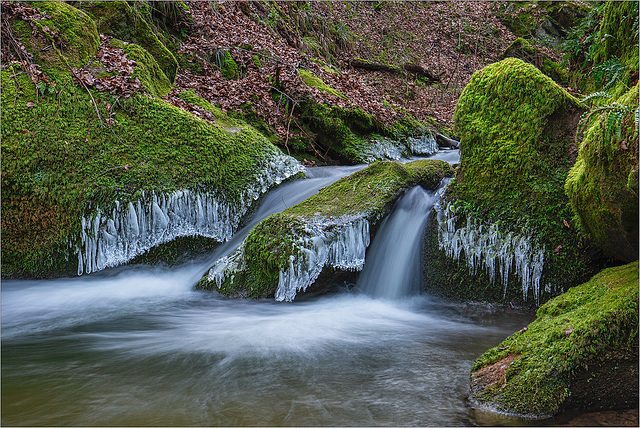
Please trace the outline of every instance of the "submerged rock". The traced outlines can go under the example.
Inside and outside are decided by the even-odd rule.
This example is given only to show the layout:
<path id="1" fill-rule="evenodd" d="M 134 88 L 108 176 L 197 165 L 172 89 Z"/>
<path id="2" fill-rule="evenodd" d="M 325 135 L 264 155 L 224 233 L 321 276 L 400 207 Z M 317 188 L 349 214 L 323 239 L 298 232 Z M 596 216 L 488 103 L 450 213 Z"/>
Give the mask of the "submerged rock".
<path id="1" fill-rule="evenodd" d="M 462 299 L 497 300 L 539 303 L 583 281 L 592 273 L 585 258 L 586 251 L 575 230 L 568 222 L 572 216 L 564 190 L 564 180 L 575 159 L 575 133 L 582 109 L 577 100 L 533 66 L 515 58 L 507 58 L 475 73 L 461 96 L 455 112 L 455 130 L 460 139 L 461 161 L 455 177 L 444 196 L 442 204 L 454 210 L 456 219 L 451 221 L 451 236 L 438 232 L 437 219 L 433 215 L 428 226 L 425 266 L 427 288 L 434 292 Z M 503 249 L 487 244 L 497 239 L 497 230 L 505 236 L 526 238 L 526 248 L 535 249 L 535 263 L 519 265 L 518 244 Z M 464 245 L 453 250 L 455 233 L 461 234 L 488 245 Z M 500 260 L 501 268 L 507 275 L 495 275 L 495 260 Z M 471 270 L 457 261 L 465 261 Z M 527 293 L 530 284 L 535 293 Z"/>
<path id="2" fill-rule="evenodd" d="M 484 353 L 475 363 L 471 371 L 470 380 L 472 397 L 481 405 L 499 411 L 537 419 L 546 418 L 570 409 L 595 410 L 638 408 L 638 261 L 627 265 L 604 270 L 586 283 L 572 288 L 564 294 L 549 301 L 538 308 L 536 320 L 495 347 Z"/>
<path id="3" fill-rule="evenodd" d="M 264 220 L 252 230 L 241 246 L 232 254 L 219 260 L 197 284 L 197 288 L 214 290 L 227 295 L 257 297 L 275 296 L 276 300 L 292 301 L 299 291 L 304 291 L 314 283 L 325 267 L 346 271 L 360 271 L 364 265 L 366 250 L 371 240 L 370 232 L 390 210 L 393 204 L 403 191 L 416 185 L 431 189 L 435 188 L 445 176 L 450 176 L 452 172 L 450 165 L 443 161 L 421 160 L 404 165 L 396 162 L 379 162 L 340 180 L 299 204 Z"/>

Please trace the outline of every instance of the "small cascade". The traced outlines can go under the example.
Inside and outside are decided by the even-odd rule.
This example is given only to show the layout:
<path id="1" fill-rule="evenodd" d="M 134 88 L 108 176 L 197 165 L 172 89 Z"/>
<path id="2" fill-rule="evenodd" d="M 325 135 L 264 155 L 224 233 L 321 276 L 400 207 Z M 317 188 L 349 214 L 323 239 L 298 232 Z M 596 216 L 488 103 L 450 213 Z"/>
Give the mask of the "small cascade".
<path id="1" fill-rule="evenodd" d="M 369 251 L 366 264 L 358 280 L 358 286 L 366 293 L 376 297 L 395 299 L 410 295 L 419 292 L 422 288 L 422 276 L 421 250 L 425 225 L 428 215 L 438 196 L 426 191 L 421 186 L 416 186 L 404 194 L 396 204 L 388 217 L 383 220 Z"/>
<path id="2" fill-rule="evenodd" d="M 467 225 L 462 227 L 456 227 L 457 216 L 451 202 L 443 209 L 440 204 L 436 204 L 438 226 L 438 239 L 440 248 L 445 251 L 448 256 L 458 262 L 463 252 L 471 275 L 477 274 L 479 268 L 483 266 L 493 284 L 498 276 L 504 287 L 503 296 L 506 296 L 507 286 L 510 274 L 514 274 L 521 280 L 523 297 L 526 301 L 529 293 L 532 289 L 536 303 L 540 299 L 540 282 L 544 265 L 544 247 L 534 246 L 529 237 L 510 232 L 506 233 L 500 232 L 496 224 L 488 226 L 480 224 L 471 217 L 467 215 Z"/>
<path id="3" fill-rule="evenodd" d="M 115 208 L 107 212 L 99 208 L 95 214 L 87 218 L 83 216 L 81 222 L 81 243 L 76 249 L 78 256 L 78 275 L 87 274 L 125 263 L 155 246 L 169 242 L 178 237 L 189 236 L 201 236 L 215 239 L 221 242 L 230 239 L 237 229 L 241 219 L 248 211 L 253 202 L 275 184 L 279 183 L 304 169 L 293 158 L 275 152 L 264 160 L 263 164 L 253 182 L 243 190 L 238 202 L 228 202 L 221 196 L 214 193 L 193 191 L 188 189 L 173 192 L 144 194 L 140 199 L 125 204 L 115 201 Z"/>

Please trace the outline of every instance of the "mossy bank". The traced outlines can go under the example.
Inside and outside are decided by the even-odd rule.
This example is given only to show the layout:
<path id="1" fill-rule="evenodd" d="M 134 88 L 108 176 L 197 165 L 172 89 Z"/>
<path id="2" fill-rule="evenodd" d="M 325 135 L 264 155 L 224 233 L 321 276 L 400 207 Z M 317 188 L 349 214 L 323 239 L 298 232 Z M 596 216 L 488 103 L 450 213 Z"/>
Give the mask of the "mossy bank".
<path id="1" fill-rule="evenodd" d="M 483 405 L 500 411 L 532 418 L 546 418 L 571 409 L 596 410 L 638 407 L 638 261 L 627 265 L 604 270 L 584 284 L 574 287 L 562 295 L 547 302 L 538 309 L 536 320 L 526 328 L 512 335 L 499 345 L 489 350 L 476 361 L 470 374 L 472 397 Z"/>
<path id="2" fill-rule="evenodd" d="M 390 210 L 403 191 L 418 184 L 427 189 L 433 189 L 447 176 L 453 174 L 450 165 L 441 161 L 422 160 L 403 164 L 396 162 L 379 162 L 340 180 L 299 204 L 264 220 L 251 232 L 238 250 L 227 258 L 221 259 L 196 286 L 200 288 L 213 290 L 227 295 L 259 298 L 274 296 L 279 300 L 292 300 L 298 290 L 303 291 L 313 284 L 322 270 L 331 266 L 343 270 L 360 270 L 364 264 L 365 252 L 370 240 L 370 230 L 375 230 L 378 223 Z"/>
<path id="3" fill-rule="evenodd" d="M 516 279 L 515 260 L 506 253 L 501 265 L 514 263 L 507 284 L 497 275 L 490 275 L 487 253 L 474 260 L 469 251 L 485 251 L 476 244 L 467 245 L 464 251 L 457 253 L 460 261 L 454 261 L 446 255 L 447 245 L 459 245 L 452 241 L 444 242 L 438 228 L 449 227 L 451 232 L 461 229 L 475 229 L 478 235 L 487 234 L 491 228 L 499 236 L 518 236 L 525 240 L 528 247 L 537 249 L 538 259 L 544 261 L 535 284 L 540 293 L 534 300 L 532 292 L 528 297 L 529 303 L 537 303 L 580 283 L 591 274 L 585 243 L 580 239 L 574 226 L 570 224 L 572 213 L 564 192 L 564 182 L 577 154 L 575 141 L 577 125 L 584 110 L 576 99 L 533 66 L 515 58 L 508 58 L 476 72 L 462 94 L 455 112 L 455 127 L 461 142 L 461 163 L 441 205 L 443 210 L 448 206 L 455 215 L 447 225 L 434 226 L 437 216 L 432 216 L 427 239 L 431 241 L 426 259 L 426 286 L 434 292 L 462 299 L 511 300 L 522 303 L 527 297 L 521 291 L 526 284 L 518 285 L 521 279 Z M 494 252 L 502 250 L 487 247 L 487 251 Z"/>
<path id="4" fill-rule="evenodd" d="M 113 227 L 103 223 L 112 211 L 140 201 L 153 211 L 152 197 L 188 191 L 195 195 L 215 195 L 218 203 L 247 208 L 254 202 L 247 195 L 257 189 L 258 193 L 300 170 L 296 162 L 284 155 L 261 134 L 241 120 L 232 119 L 191 92 L 182 93 L 186 103 L 202 105 L 209 113 L 209 120 L 204 120 L 153 96 L 167 92 L 168 80 L 153 56 L 141 46 L 130 44 L 139 66 L 133 75 L 122 74 L 126 81 L 141 87 L 141 92 L 120 93 L 81 84 L 82 75 L 71 68 L 100 63 L 96 25 L 87 14 L 67 4 L 52 2 L 35 2 L 35 12 L 48 16 L 47 21 L 36 21 L 27 34 L 22 30 L 31 20 L 12 22 L 14 33 L 20 35 L 28 52 L 34 51 L 34 60 L 42 61 L 41 68 L 24 69 L 17 63 L 4 65 L 2 71 L 2 277 L 43 277 L 75 274 L 78 269 L 78 253 L 86 239 L 102 237 L 106 227 L 110 228 L 105 237 L 113 239 Z M 94 222 L 97 228 L 84 237 L 85 220 Z M 65 40 L 64 54 L 57 46 L 55 36 Z M 115 68 L 108 75 L 116 79 L 121 71 Z M 41 51 L 48 39 L 52 48 Z M 127 58 L 127 46 L 121 45 Z M 277 178 L 279 168 L 283 175 Z"/>

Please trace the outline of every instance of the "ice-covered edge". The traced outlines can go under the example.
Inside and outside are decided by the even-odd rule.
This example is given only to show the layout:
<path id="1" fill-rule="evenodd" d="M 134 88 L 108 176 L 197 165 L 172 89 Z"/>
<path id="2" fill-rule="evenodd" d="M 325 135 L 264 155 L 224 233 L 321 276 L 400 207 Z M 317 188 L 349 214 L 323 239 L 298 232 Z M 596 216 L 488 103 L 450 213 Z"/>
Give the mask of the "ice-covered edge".
<path id="1" fill-rule="evenodd" d="M 434 207 L 437 212 L 439 247 L 452 259 L 459 261 L 461 255 L 464 251 L 466 263 L 471 274 L 475 275 L 480 267 L 484 268 L 493 284 L 499 275 L 504 287 L 503 296 L 506 297 L 507 286 L 510 275 L 515 274 L 521 281 L 523 300 L 527 300 L 529 290 L 533 290 L 535 301 L 539 303 L 540 291 L 540 282 L 544 266 L 544 246 L 534 246 L 529 237 L 510 232 L 506 233 L 499 231 L 496 223 L 489 226 L 480 224 L 467 215 L 467 226 L 456 228 L 458 218 L 451 202 L 444 209 L 438 202 Z"/>
<path id="2" fill-rule="evenodd" d="M 409 137 L 405 142 L 397 141 L 385 138 L 377 140 L 371 140 L 360 145 L 359 152 L 362 161 L 368 163 L 378 160 L 399 160 L 404 154 L 408 152 L 414 155 L 430 155 L 436 153 L 439 148 L 435 138 L 430 133 L 426 133 L 418 137 Z"/>
<path id="3" fill-rule="evenodd" d="M 324 267 L 328 265 L 342 270 L 359 271 L 364 267 L 366 248 L 370 245 L 369 223 L 366 218 L 358 218 L 347 222 L 341 223 L 324 220 L 317 222 L 311 222 L 306 225 L 310 237 L 305 238 L 299 247 L 302 251 L 303 257 L 290 256 L 289 265 L 285 270 L 281 269 L 279 273 L 279 281 L 275 296 L 275 301 L 292 301 L 300 290 L 305 291 L 307 287 L 314 283 Z"/>
<path id="4" fill-rule="evenodd" d="M 305 236 L 298 236 L 297 248 L 302 256 L 298 257 L 291 254 L 288 267 L 279 271 L 279 282 L 275 294 L 275 301 L 292 301 L 300 290 L 304 291 L 315 282 L 325 266 L 331 266 L 343 270 L 359 271 L 364 267 L 366 248 L 370 245 L 369 221 L 365 218 L 335 219 L 312 219 L 305 224 Z M 225 278 L 232 278 L 235 273 L 244 267 L 244 242 L 239 248 L 229 255 L 218 260 L 210 269 L 208 273 L 208 281 L 215 281 L 219 289 Z"/>
<path id="5" fill-rule="evenodd" d="M 215 239 L 222 242 L 230 238 L 237 229 L 241 219 L 247 213 L 253 202 L 270 188 L 304 169 L 295 159 L 275 150 L 264 160 L 255 181 L 246 186 L 242 191 L 238 202 L 228 203 L 223 196 L 212 192 L 200 192 L 188 189 L 164 193 L 153 192 L 127 204 L 121 204 L 115 200 L 115 207 L 107 213 L 99 208 L 96 213 L 88 218 L 81 217 L 80 245 L 76 246 L 76 252 L 78 256 L 78 275 L 94 272 L 125 263 L 155 246 L 186 236 L 201 236 Z"/>

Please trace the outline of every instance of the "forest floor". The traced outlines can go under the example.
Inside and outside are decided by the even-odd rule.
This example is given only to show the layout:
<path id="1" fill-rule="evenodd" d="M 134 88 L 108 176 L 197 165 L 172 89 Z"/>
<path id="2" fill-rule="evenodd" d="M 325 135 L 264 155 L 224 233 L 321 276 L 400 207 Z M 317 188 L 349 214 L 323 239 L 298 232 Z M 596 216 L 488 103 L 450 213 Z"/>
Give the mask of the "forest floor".
<path id="1" fill-rule="evenodd" d="M 398 120 L 406 110 L 421 121 L 433 118 L 438 127 L 448 129 L 453 125 L 453 115 L 458 98 L 474 72 L 495 61 L 517 37 L 498 19 L 502 5 L 496 2 L 309 2 L 302 9 L 294 2 L 273 2 L 269 7 L 260 2 L 190 2 L 192 21 L 187 25 L 189 36 L 182 41 L 180 52 L 195 58 L 203 69 L 197 73 L 183 68 L 179 69 L 175 89 L 168 99 L 185 89 L 192 89 L 212 103 L 226 111 L 240 108 L 250 101 L 256 113 L 275 130 L 276 135 L 283 140 L 290 137 L 291 121 L 296 119 L 295 103 L 307 96 L 320 102 L 341 107 L 359 107 L 388 126 Z M 216 65 L 206 60 L 222 50 L 228 50 L 243 71 L 239 79 L 227 79 Z M 338 93 L 325 91 L 306 84 L 298 72 L 301 68 L 310 71 Z M 282 91 L 295 104 L 292 111 L 272 99 L 273 90 Z M 377 71 L 352 66 L 354 59 L 387 66 L 387 70 Z M 404 69 L 406 64 L 416 65 L 430 77 Z M 559 53 L 545 48 L 546 54 L 557 60 Z M 533 17 L 542 13 L 534 5 Z M 261 64 L 256 66 L 255 55 Z"/>

